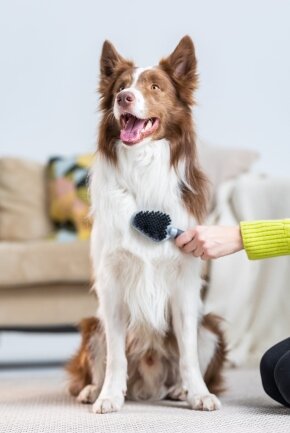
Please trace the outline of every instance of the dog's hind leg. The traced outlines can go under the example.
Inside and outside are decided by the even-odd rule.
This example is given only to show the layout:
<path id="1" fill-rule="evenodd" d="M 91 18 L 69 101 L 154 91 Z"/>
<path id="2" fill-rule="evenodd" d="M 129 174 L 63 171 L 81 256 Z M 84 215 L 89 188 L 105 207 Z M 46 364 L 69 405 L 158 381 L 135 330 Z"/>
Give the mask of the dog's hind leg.
<path id="1" fill-rule="evenodd" d="M 83 319 L 79 326 L 81 333 L 82 339 L 80 348 L 74 357 L 69 362 L 66 367 L 70 380 L 69 391 L 71 395 L 76 396 L 78 401 L 82 403 L 93 403 L 96 399 L 99 393 L 104 380 L 105 362 L 106 350 L 104 333 L 101 325 L 98 319 L 94 317 Z"/>
<path id="2" fill-rule="evenodd" d="M 227 356 L 227 350 L 224 332 L 222 328 L 222 318 L 210 313 L 205 315 L 202 320 L 199 328 L 198 337 L 198 349 L 201 371 L 204 377 L 206 385 L 207 385 L 211 393 L 220 394 L 225 390 L 224 384 L 223 369 Z"/>
<path id="3" fill-rule="evenodd" d="M 94 403 L 98 396 L 99 395 L 100 389 L 98 386 L 91 384 L 87 385 L 80 391 L 80 392 L 77 397 L 77 401 L 84 404 L 89 403 Z"/>
<path id="4" fill-rule="evenodd" d="M 176 385 L 172 386 L 168 391 L 166 398 L 173 400 L 181 401 L 185 401 L 187 398 L 187 394 L 185 390 L 180 383 Z"/>

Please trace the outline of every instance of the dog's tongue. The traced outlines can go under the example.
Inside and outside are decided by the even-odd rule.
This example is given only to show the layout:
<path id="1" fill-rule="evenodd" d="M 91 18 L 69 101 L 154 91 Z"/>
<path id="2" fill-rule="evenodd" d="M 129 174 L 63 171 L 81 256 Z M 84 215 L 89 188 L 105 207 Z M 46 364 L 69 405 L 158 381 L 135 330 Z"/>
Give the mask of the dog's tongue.
<path id="1" fill-rule="evenodd" d="M 131 116 L 127 122 L 126 125 L 121 131 L 120 137 L 123 142 L 129 143 L 133 143 L 140 138 L 141 134 L 141 130 L 143 129 L 146 119 L 139 119 L 135 117 Z"/>

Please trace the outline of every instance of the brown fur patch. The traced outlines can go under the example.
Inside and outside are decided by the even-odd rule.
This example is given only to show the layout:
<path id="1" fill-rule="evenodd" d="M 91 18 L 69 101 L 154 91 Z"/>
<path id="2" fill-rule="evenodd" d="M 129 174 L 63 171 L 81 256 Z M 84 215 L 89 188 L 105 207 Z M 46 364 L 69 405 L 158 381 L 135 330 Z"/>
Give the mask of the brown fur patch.
<path id="1" fill-rule="evenodd" d="M 177 169 L 180 160 L 185 160 L 185 176 L 188 185 L 184 184 L 180 185 L 184 202 L 189 212 L 196 217 L 197 221 L 201 223 L 206 215 L 207 207 L 207 179 L 200 169 L 198 164 L 196 148 L 196 142 L 191 111 L 191 108 L 184 103 L 170 78 L 163 70 L 161 66 L 153 70 L 148 70 L 143 72 L 140 76 L 137 82 L 137 86 L 144 96 L 148 110 L 147 117 L 158 117 L 160 120 L 160 127 L 151 137 L 156 140 L 165 138 L 170 142 L 171 156 L 171 165 Z M 157 84 L 159 88 L 155 90 L 152 89 L 152 83 Z M 195 74 L 193 74 L 191 79 L 195 79 Z"/>
<path id="2" fill-rule="evenodd" d="M 170 142 L 171 150 L 171 164 L 177 168 L 178 162 L 183 159 L 185 160 L 185 173 L 187 184 L 180 185 L 183 198 L 186 207 L 191 214 L 195 216 L 198 222 L 201 223 L 206 215 L 208 198 L 207 185 L 207 180 L 200 168 L 197 160 L 196 141 L 192 117 L 191 108 L 194 103 L 193 94 L 198 84 L 197 71 L 196 73 L 197 65 L 194 46 L 189 36 L 184 36 L 174 51 L 168 58 L 161 60 L 159 67 L 167 73 L 171 80 L 176 90 L 176 98 L 174 103 L 175 109 L 171 112 L 171 116 L 167 125 L 165 137 Z"/>
<path id="3" fill-rule="evenodd" d="M 89 360 L 90 355 L 89 344 L 91 336 L 95 333 L 100 331 L 102 327 L 98 319 L 94 317 L 90 317 L 82 320 L 79 326 L 81 333 L 82 338 L 80 347 L 78 351 L 74 357 L 70 360 L 66 366 L 66 370 L 68 373 L 70 378 L 70 382 L 69 391 L 72 396 L 77 396 L 82 389 L 87 385 L 92 383 L 91 370 Z"/>
<path id="4" fill-rule="evenodd" d="M 175 49 L 167 58 L 161 60 L 159 64 L 162 69 L 166 72 L 171 79 L 177 91 L 179 99 L 187 106 L 192 106 L 194 102 L 193 93 L 196 90 L 198 82 L 197 69 L 197 62 L 193 42 L 189 36 L 184 36 Z"/>
<path id="5" fill-rule="evenodd" d="M 225 391 L 224 379 L 222 374 L 224 365 L 226 361 L 227 357 L 227 349 L 223 331 L 221 326 L 222 320 L 220 317 L 213 314 L 208 314 L 203 317 L 202 325 L 207 329 L 213 333 L 218 336 L 218 345 L 215 354 L 208 367 L 205 373 L 204 379 L 211 393 L 220 394 Z"/>

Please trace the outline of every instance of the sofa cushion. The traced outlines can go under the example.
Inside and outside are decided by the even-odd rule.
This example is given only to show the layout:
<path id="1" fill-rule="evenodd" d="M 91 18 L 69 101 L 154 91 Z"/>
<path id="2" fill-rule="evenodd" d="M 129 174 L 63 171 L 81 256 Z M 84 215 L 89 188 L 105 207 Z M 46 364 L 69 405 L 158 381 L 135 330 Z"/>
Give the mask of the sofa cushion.
<path id="1" fill-rule="evenodd" d="M 52 227 L 48 216 L 46 202 L 46 187 L 44 166 L 38 163 L 14 158 L 0 158 L 0 240 L 15 241 L 35 240 L 48 236 L 52 229 Z"/>
<path id="2" fill-rule="evenodd" d="M 70 283 L 39 284 L 26 286 L 10 286 L 6 289 L 0 288 L 0 328 L 4 326 L 9 327 L 23 326 L 74 325 L 81 321 L 82 318 L 91 316 L 95 314 L 97 306 L 97 298 L 94 291 L 90 293 L 90 282 Z M 1 337 L 1 361 L 3 361 L 3 342 Z"/>
<path id="3" fill-rule="evenodd" d="M 247 149 L 230 148 L 212 145 L 202 140 L 198 140 L 197 144 L 199 160 L 201 166 L 208 178 L 210 183 L 211 209 L 215 206 L 215 198 L 218 187 L 224 182 L 238 177 L 244 173 L 249 171 L 254 162 L 258 160 L 259 154 L 253 150 Z"/>
<path id="4" fill-rule="evenodd" d="M 90 280 L 89 246 L 89 242 L 77 240 L 72 242 L 62 243 L 51 240 L 39 240 L 41 241 L 23 242 L 0 242 L 0 287 L 6 288 L 10 286 L 34 284 L 62 283 L 75 282 L 86 282 Z"/>
<path id="5" fill-rule="evenodd" d="M 88 186 L 88 173 L 93 160 L 93 154 L 88 154 L 75 157 L 55 157 L 51 158 L 48 164 L 49 200 L 49 213 L 57 231 L 57 237 L 64 237 L 66 231 L 68 236 L 74 232 L 79 239 L 88 239 L 90 235 L 89 207 Z"/>
<path id="6" fill-rule="evenodd" d="M 207 175 L 214 186 L 217 186 L 223 182 L 237 177 L 243 173 L 247 172 L 258 158 L 258 153 L 249 149 L 230 148 L 218 146 L 213 146 L 202 140 L 199 140 L 197 145 L 198 149 L 200 162 Z"/>

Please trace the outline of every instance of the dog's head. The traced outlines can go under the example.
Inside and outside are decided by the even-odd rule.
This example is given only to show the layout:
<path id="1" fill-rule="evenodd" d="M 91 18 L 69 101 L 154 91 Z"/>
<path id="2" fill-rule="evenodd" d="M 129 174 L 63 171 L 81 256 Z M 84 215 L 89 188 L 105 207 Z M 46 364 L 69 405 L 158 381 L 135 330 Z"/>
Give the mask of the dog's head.
<path id="1" fill-rule="evenodd" d="M 99 92 L 101 97 L 101 108 L 103 116 L 100 126 L 99 141 L 99 151 L 113 163 L 117 163 L 116 143 L 120 139 L 126 149 L 143 145 L 154 140 L 167 139 L 170 145 L 171 161 L 172 166 L 177 167 L 178 163 L 183 160 L 185 164 L 185 177 L 181 184 L 185 202 L 192 212 L 197 213 L 193 209 L 197 202 L 195 197 L 200 196 L 204 203 L 204 182 L 202 174 L 197 167 L 195 141 L 192 118 L 191 109 L 194 102 L 193 93 L 197 86 L 197 64 L 193 42 L 189 36 L 184 36 L 173 52 L 166 58 L 161 60 L 157 66 L 145 68 L 136 67 L 133 62 L 125 59 L 119 54 L 111 43 L 106 40 L 103 46 L 100 63 L 101 69 Z M 199 209 L 204 209 L 200 202 Z"/>
<path id="2" fill-rule="evenodd" d="M 111 43 L 106 41 L 103 46 L 101 58 L 101 78 L 100 82 L 101 108 L 110 119 L 113 129 L 118 131 L 117 137 L 128 147 L 136 145 L 142 142 L 167 138 L 174 126 L 180 124 L 181 118 L 193 103 L 192 95 L 197 83 L 196 70 L 196 61 L 193 43 L 189 36 L 185 36 L 170 56 L 160 62 L 158 66 L 146 68 L 135 67 L 131 61 L 126 60 L 119 54 Z"/>

